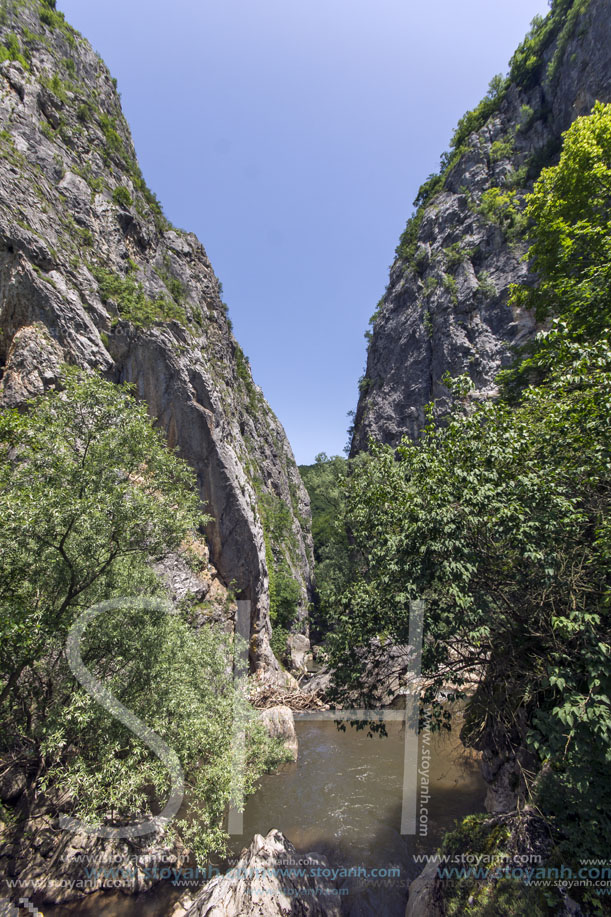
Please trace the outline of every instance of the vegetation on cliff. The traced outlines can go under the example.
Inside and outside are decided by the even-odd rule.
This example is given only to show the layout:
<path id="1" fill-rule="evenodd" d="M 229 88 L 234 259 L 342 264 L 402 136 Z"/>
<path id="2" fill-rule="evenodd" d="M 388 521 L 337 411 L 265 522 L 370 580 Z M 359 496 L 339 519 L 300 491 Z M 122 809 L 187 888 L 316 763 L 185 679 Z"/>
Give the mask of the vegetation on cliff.
<path id="1" fill-rule="evenodd" d="M 441 155 L 440 172 L 431 174 L 420 188 L 414 202 L 415 212 L 408 222 L 396 249 L 396 257 L 412 262 L 415 256 L 418 232 L 425 209 L 435 195 L 442 191 L 453 168 L 468 149 L 471 138 L 498 110 L 512 84 L 525 88 L 530 88 L 545 79 L 553 78 L 567 42 L 574 31 L 577 20 L 586 12 L 590 0 L 552 0 L 550 12 L 546 17 L 535 16 L 529 32 L 512 57 L 508 76 L 497 75 L 491 80 L 487 94 L 475 108 L 465 113 L 460 120 L 451 139 L 450 150 Z M 555 53 L 547 64 L 545 54 L 555 40 L 557 44 Z M 524 121 L 520 127 L 524 130 L 526 119 L 534 118 L 535 112 L 524 113 Z M 536 173 L 538 164 L 534 161 L 530 164 Z"/>
<path id="2" fill-rule="evenodd" d="M 350 538 L 350 574 L 329 598 L 328 613 L 336 619 L 328 642 L 339 681 L 352 688 L 359 682 L 364 648 L 376 636 L 408 644 L 409 602 L 420 597 L 427 602 L 423 664 L 431 685 L 423 700 L 433 704 L 440 691 L 452 693 L 468 678 L 477 680 L 477 690 L 468 702 L 464 740 L 477 747 L 485 734 L 492 735 L 496 753 L 508 757 L 526 751 L 516 789 L 544 816 L 552 843 L 550 862 L 575 866 L 583 859 L 606 857 L 611 846 L 611 691 L 609 590 L 611 461 L 611 355 L 608 270 L 611 262 L 611 106 L 598 104 L 589 117 L 579 118 L 567 132 L 559 165 L 544 171 L 528 200 L 532 260 L 539 283 L 514 290 L 515 300 L 545 316 L 557 316 L 552 328 L 540 336 L 515 369 L 504 374 L 505 394 L 493 402 L 471 406 L 468 377 L 450 380 L 459 406 L 447 422 L 438 424 L 431 404 L 428 424 L 416 444 L 405 437 L 398 449 L 371 444 L 370 453 L 353 464 L 344 488 L 343 521 Z M 581 894 L 593 913 L 602 912 L 602 900 L 587 890 Z M 495 902 L 471 902 L 469 914 L 489 914 Z"/>

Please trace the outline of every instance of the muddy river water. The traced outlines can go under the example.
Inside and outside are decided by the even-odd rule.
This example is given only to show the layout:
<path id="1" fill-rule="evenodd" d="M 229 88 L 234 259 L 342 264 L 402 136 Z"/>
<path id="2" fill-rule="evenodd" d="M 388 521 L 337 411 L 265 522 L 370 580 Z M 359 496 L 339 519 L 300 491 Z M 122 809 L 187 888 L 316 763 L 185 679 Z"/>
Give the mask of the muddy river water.
<path id="1" fill-rule="evenodd" d="M 232 851 L 236 854 L 251 841 L 255 833 L 265 834 L 272 828 L 279 828 L 300 852 L 316 851 L 327 856 L 335 868 L 353 869 L 352 876 L 344 881 L 343 912 L 352 917 L 404 916 L 408 883 L 423 869 L 422 856 L 434 852 L 445 832 L 453 827 L 455 820 L 467 814 L 483 810 L 485 788 L 476 758 L 462 748 L 457 731 L 420 738 L 419 764 L 428 761 L 420 772 L 428 774 L 429 799 L 423 801 L 422 792 L 426 788 L 417 774 L 405 775 L 405 727 L 401 721 L 387 722 L 385 738 L 349 727 L 341 732 L 333 721 L 296 720 L 300 754 L 296 763 L 285 766 L 281 772 L 264 777 L 256 794 L 247 803 L 242 834 L 231 838 Z M 47 917 L 168 917 L 181 892 L 167 885 L 133 899 L 119 894 L 97 894 L 69 907 L 42 908 Z M 418 791 L 416 806 L 418 834 L 401 834 L 402 805 L 408 803 L 416 787 Z"/>

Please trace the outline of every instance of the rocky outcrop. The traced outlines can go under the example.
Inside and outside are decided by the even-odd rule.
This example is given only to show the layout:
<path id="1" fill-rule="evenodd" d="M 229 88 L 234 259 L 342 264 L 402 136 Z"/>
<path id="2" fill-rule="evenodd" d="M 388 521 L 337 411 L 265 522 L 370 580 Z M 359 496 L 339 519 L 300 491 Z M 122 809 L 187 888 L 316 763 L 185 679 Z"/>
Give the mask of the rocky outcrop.
<path id="1" fill-rule="evenodd" d="M 287 639 L 287 655 L 289 667 L 297 676 L 303 676 L 312 670 L 314 666 L 314 661 L 310 641 L 304 634 L 290 634 Z"/>
<path id="2" fill-rule="evenodd" d="M 538 908 L 533 886 L 524 877 L 524 871 L 530 868 L 534 872 L 547 861 L 553 847 L 548 824 L 531 806 L 526 806 L 510 815 L 470 816 L 458 825 L 450 851 L 446 848 L 447 836 L 434 860 L 430 861 L 417 878 L 410 883 L 406 917 L 441 917 L 448 914 L 476 913 L 505 914 L 511 893 L 521 906 L 520 913 L 531 914 Z M 548 911 L 557 917 L 582 914 L 580 907 L 560 890 L 562 900 Z M 454 863 L 469 863 L 478 862 L 484 873 L 468 868 L 456 870 L 461 875 L 450 875 Z M 508 874 L 500 883 L 497 871 L 499 867 Z M 456 847 L 457 836 L 462 839 Z"/>
<path id="3" fill-rule="evenodd" d="M 318 854 L 298 855 L 292 844 L 277 830 L 273 830 L 265 837 L 256 834 L 250 847 L 243 851 L 237 865 L 225 875 L 215 878 L 205 886 L 186 913 L 187 917 L 341 917 L 338 891 L 323 873 L 329 868 L 326 860 Z"/>
<path id="4" fill-rule="evenodd" d="M 468 373 L 475 387 L 476 399 L 494 395 L 496 373 L 511 361 L 514 348 L 532 337 L 537 328 L 534 316 L 508 306 L 510 284 L 529 279 L 521 209 L 524 197 L 543 166 L 553 163 L 560 147 L 561 135 L 577 116 L 588 113 L 596 100 L 611 101 L 611 0 L 553 0 L 553 27 L 538 47 L 541 58 L 534 79 L 518 76 L 498 93 L 498 103 L 483 125 L 462 140 L 443 177 L 432 183 L 399 246 L 386 291 L 376 310 L 354 428 L 352 455 L 367 448 L 368 438 L 396 445 L 404 434 L 415 437 L 425 422 L 424 407 L 433 400 L 442 416 L 451 405 L 451 395 L 442 378 Z"/>
<path id="5" fill-rule="evenodd" d="M 83 38 L 73 31 L 51 4 L 40 0 L 6 0 L 0 21 L 0 356 L 2 405 L 15 406 L 57 382 L 63 362 L 99 371 L 112 381 L 131 383 L 168 436 L 169 447 L 176 447 L 196 472 L 202 498 L 212 519 L 205 533 L 219 580 L 239 597 L 252 601 L 251 656 L 259 670 L 278 671 L 269 646 L 270 563 L 299 582 L 300 600 L 295 629 L 306 632 L 312 561 L 308 499 L 283 430 L 252 378 L 248 362 L 233 335 L 216 277 L 199 239 L 170 225 L 142 177 L 116 89 L 106 67 Z"/>
<path id="6" fill-rule="evenodd" d="M 283 705 L 278 705 L 260 711 L 260 716 L 263 724 L 268 734 L 273 738 L 281 740 L 292 757 L 295 762 L 298 756 L 298 743 L 293 712 L 290 707 Z"/>
<path id="7" fill-rule="evenodd" d="M 438 875 L 437 874 L 439 865 L 437 861 L 431 861 L 416 878 L 409 884 L 409 894 L 405 917 L 442 917 L 443 913 L 439 901 L 439 894 L 437 890 Z"/>

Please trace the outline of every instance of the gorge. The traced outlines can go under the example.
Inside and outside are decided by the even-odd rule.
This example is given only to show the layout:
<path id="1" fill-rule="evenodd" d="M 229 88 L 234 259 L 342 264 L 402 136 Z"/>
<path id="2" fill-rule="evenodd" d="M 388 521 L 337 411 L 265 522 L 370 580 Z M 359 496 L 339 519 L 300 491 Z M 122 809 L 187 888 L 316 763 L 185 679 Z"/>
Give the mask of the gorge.
<path id="1" fill-rule="evenodd" d="M 0 0 L 0 493 L 4 523 L 0 573 L 2 737 L 0 753 L 0 913 L 13 914 L 24 887 L 45 914 L 188 916 L 403 914 L 419 917 L 605 914 L 609 900 L 549 882 L 542 893 L 512 873 L 441 876 L 437 860 L 418 870 L 437 850 L 452 864 L 474 856 L 509 870 L 528 856 L 554 870 L 602 860 L 610 830 L 605 777 L 609 772 L 608 463 L 611 150 L 611 0 L 554 0 L 476 109 L 462 118 L 439 170 L 421 187 L 368 333 L 368 354 L 346 460 L 336 457 L 298 468 L 285 432 L 254 378 L 233 330 L 214 270 L 197 236 L 172 226 L 143 178 L 115 83 L 104 63 L 49 0 Z M 168 775 L 131 738 L 100 716 L 68 670 L 64 646 L 88 605 L 119 596 L 133 616 L 127 624 L 112 612 L 83 644 L 86 664 L 154 729 L 182 750 L 188 801 L 174 833 L 130 841 L 61 832 L 58 818 L 67 814 L 114 827 L 136 810 L 157 816 L 169 794 Z M 431 837 L 421 844 L 399 831 L 410 724 L 393 722 L 367 738 L 362 708 L 399 712 L 414 689 L 412 609 L 423 598 L 426 609 L 420 691 L 420 766 L 429 725 L 437 726 Z M 319 869 L 400 862 L 401 880 L 388 888 L 319 885 L 310 874 L 281 877 L 277 869 L 304 856 Z M 151 859 L 185 869 L 213 862 L 225 873 L 184 893 L 146 866 Z M 235 747 L 243 754 L 244 829 L 224 846 L 235 801 Z M 105 868 L 133 868 L 119 895 L 104 887 Z M 84 860 L 99 875 L 83 890 L 61 883 L 81 875 Z M 137 603 L 148 594 L 165 598 L 164 615 Z M 240 695 L 239 653 L 247 658 L 246 698 Z M 266 884 L 253 882 L 251 871 L 266 867 Z M 249 616 L 240 641 L 239 608 Z"/>

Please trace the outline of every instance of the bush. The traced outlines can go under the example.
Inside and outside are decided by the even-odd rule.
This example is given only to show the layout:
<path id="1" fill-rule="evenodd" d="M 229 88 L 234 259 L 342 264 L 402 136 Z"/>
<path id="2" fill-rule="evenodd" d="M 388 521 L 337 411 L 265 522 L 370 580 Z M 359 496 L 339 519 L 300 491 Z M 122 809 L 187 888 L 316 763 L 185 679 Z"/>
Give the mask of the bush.
<path id="1" fill-rule="evenodd" d="M 272 623 L 281 627 L 287 628 L 294 623 L 301 594 L 299 583 L 294 579 L 288 570 L 281 567 L 275 573 L 275 586 L 274 607 L 272 611 Z"/>
<path id="2" fill-rule="evenodd" d="M 78 106 L 77 112 L 77 117 L 80 122 L 84 124 L 88 123 L 91 119 L 92 115 L 92 111 L 91 106 L 87 103 L 83 103 Z"/>
<path id="3" fill-rule="evenodd" d="M 278 625 L 274 625 L 272 628 L 272 634 L 270 642 L 271 649 L 278 661 L 284 665 L 287 663 L 288 640 L 289 634 L 288 630 Z"/>
<path id="4" fill-rule="evenodd" d="M 514 149 L 514 138 L 509 136 L 498 140 L 493 143 L 490 150 L 490 159 L 493 164 L 504 159 L 508 159 L 512 156 Z"/>
<path id="5" fill-rule="evenodd" d="M 475 109 L 466 113 L 460 120 L 451 141 L 451 149 L 457 150 L 464 146 L 471 134 L 481 129 L 491 116 L 497 111 L 507 92 L 509 85 L 509 81 L 499 74 L 491 80 L 487 94 Z"/>
<path id="6" fill-rule="evenodd" d="M 155 324 L 176 321 L 187 325 L 187 318 L 185 312 L 173 301 L 163 298 L 152 300 L 147 297 L 141 284 L 137 282 L 132 278 L 101 269 L 96 269 L 94 273 L 98 281 L 101 298 L 106 302 L 114 302 L 118 310 L 120 318 L 138 327 L 149 327 Z"/>
<path id="7" fill-rule="evenodd" d="M 112 195 L 114 203 L 124 209 L 129 209 L 132 205 L 133 202 L 130 194 L 128 190 L 125 186 L 117 186 L 114 190 Z"/>
<path id="8" fill-rule="evenodd" d="M 107 150 L 120 156 L 126 165 L 128 164 L 128 158 L 126 154 L 125 145 L 116 128 L 116 121 L 106 115 L 100 115 L 100 125 L 104 135 L 105 143 L 104 155 L 107 156 Z"/>
<path id="9" fill-rule="evenodd" d="M 509 241 L 515 241 L 524 235 L 526 226 L 526 219 L 520 207 L 520 199 L 515 190 L 493 187 L 484 192 L 480 201 L 479 211 L 486 220 L 497 225 Z"/>
<path id="10" fill-rule="evenodd" d="M 90 823 L 129 822 L 140 814 L 158 810 L 168 797 L 171 776 L 156 755 L 77 684 L 65 660 L 66 636 L 85 609 L 102 601 L 121 596 L 121 607 L 98 616 L 87 628 L 81 644 L 85 666 L 117 698 L 169 744 L 180 759 L 190 791 L 184 819 L 171 823 L 169 837 L 178 834 L 201 863 L 224 850 L 223 816 L 232 796 L 232 734 L 236 708 L 245 727 L 247 753 L 242 787 L 247 794 L 262 771 L 280 759 L 276 746 L 267 740 L 243 694 L 234 687 L 231 664 L 233 649 L 227 637 L 209 628 L 194 631 L 175 608 L 171 614 L 161 603 L 142 602 L 141 597 L 161 597 L 166 591 L 152 569 L 155 562 L 178 549 L 197 525 L 205 524 L 193 471 L 167 447 L 143 405 L 136 402 L 129 389 L 72 371 L 62 378 L 63 389 L 34 400 L 25 413 L 6 411 L 0 415 L 0 607 L 0 751 L 18 751 L 31 766 L 28 799 L 58 786 L 74 800 L 72 814 Z"/>
<path id="11" fill-rule="evenodd" d="M 57 10 L 54 0 L 40 0 L 39 14 L 41 23 L 54 30 L 58 30 L 62 32 L 70 45 L 75 45 L 75 35 L 74 31 L 66 22 L 63 13 Z"/>
<path id="12" fill-rule="evenodd" d="M 29 62 L 23 54 L 19 40 L 15 33 L 10 33 L 5 37 L 6 45 L 0 45 L 0 63 L 6 60 L 11 60 L 19 62 L 26 70 L 30 69 Z"/>

